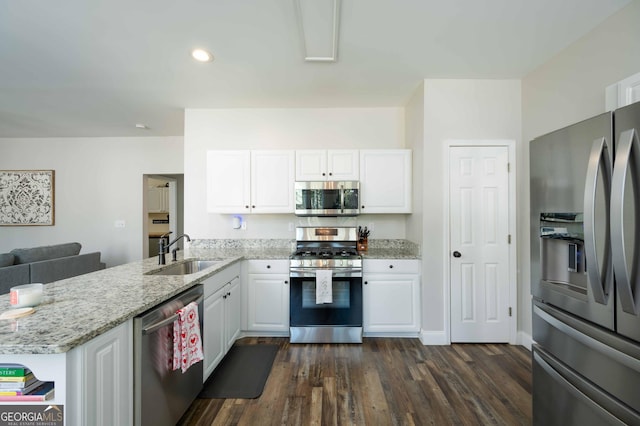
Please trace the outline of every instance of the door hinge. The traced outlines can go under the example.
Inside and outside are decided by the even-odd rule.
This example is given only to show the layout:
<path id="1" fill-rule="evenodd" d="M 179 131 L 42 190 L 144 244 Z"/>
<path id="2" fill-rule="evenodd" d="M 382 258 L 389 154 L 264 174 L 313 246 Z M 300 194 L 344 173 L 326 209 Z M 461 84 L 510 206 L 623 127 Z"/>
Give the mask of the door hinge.
<path id="1" fill-rule="evenodd" d="M 512 307 L 509 307 L 508 311 L 509 315 L 510 318 L 512 315 Z"/>
<path id="2" fill-rule="evenodd" d="M 508 244 L 511 244 L 511 236 L 512 235 L 508 234 Z"/>
<path id="3" fill-rule="evenodd" d="M 510 173 L 510 164 L 508 161 L 507 166 L 507 172 Z"/>

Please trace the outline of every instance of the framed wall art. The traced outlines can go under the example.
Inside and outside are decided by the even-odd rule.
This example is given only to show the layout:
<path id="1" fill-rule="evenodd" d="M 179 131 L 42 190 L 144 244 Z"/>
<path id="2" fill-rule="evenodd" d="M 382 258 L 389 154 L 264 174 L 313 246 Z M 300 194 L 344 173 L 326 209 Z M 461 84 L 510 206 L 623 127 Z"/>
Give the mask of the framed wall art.
<path id="1" fill-rule="evenodd" d="M 0 170 L 0 226 L 24 226 L 33 225 L 50 226 L 54 225 L 54 170 Z"/>

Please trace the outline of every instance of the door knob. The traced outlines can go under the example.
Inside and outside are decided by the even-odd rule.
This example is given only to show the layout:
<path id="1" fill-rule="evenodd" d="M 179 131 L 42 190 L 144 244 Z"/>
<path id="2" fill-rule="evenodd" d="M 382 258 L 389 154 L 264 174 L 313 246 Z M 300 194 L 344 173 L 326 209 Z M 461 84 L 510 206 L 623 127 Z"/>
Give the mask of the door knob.
<path id="1" fill-rule="evenodd" d="M 460 258 L 462 256 L 460 252 L 459 251 L 455 251 L 454 250 L 453 255 L 456 258 Z"/>

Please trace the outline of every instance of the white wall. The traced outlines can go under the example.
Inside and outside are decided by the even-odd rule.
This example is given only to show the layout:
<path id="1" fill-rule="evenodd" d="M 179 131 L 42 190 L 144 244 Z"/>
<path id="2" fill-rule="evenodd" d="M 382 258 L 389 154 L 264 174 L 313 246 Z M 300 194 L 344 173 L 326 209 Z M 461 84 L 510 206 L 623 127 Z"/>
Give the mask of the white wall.
<path id="1" fill-rule="evenodd" d="M 295 225 L 307 223 L 305 219 L 298 219 L 293 214 L 267 215 L 244 215 L 247 231 L 231 229 L 231 215 L 211 214 L 206 212 L 206 154 L 207 150 L 238 149 L 279 149 L 404 148 L 404 108 L 308 108 L 284 109 L 187 109 L 185 115 L 185 230 L 192 238 L 233 238 L 237 239 L 258 238 L 295 239 L 294 232 L 289 230 L 289 222 Z M 362 215 L 357 218 L 358 223 L 367 224 L 373 222 L 376 226 L 371 238 L 405 238 L 405 215 Z"/>
<path id="2" fill-rule="evenodd" d="M 407 239 L 418 244 L 423 244 L 424 206 L 424 199 L 430 195 L 424 193 L 423 187 L 424 177 L 424 123 L 424 109 L 425 105 L 424 92 L 424 83 L 421 83 L 414 92 L 405 109 L 405 123 L 406 127 L 405 131 L 407 148 L 412 149 L 413 193 L 413 212 L 407 219 L 407 229 L 411 231 L 407 233 Z"/>
<path id="3" fill-rule="evenodd" d="M 0 139 L 0 170 L 55 169 L 55 226 L 10 226 L 0 227 L 0 253 L 19 247 L 29 247 L 75 241 L 82 243 L 82 253 L 102 251 L 102 261 L 111 266 L 141 259 L 143 243 L 143 199 L 147 199 L 143 187 L 143 174 L 177 174 L 183 172 L 183 137 L 146 138 L 51 138 L 29 139 Z M 125 220 L 126 228 L 114 228 L 115 220 Z"/>
<path id="4" fill-rule="evenodd" d="M 523 331 L 530 334 L 531 330 L 529 240 L 529 168 L 528 143 L 533 138 L 605 111 L 605 87 L 640 71 L 640 1 L 634 1 L 604 22 L 591 32 L 567 48 L 555 57 L 522 79 L 523 140 L 525 149 L 521 150 L 523 164 L 520 168 L 522 203 L 519 238 L 521 257 L 523 261 L 521 267 L 522 285 L 521 318 Z"/>
<path id="5" fill-rule="evenodd" d="M 422 207 L 416 207 L 422 216 L 421 226 L 411 221 L 407 231 L 408 235 L 422 234 L 422 240 L 418 241 L 422 246 L 423 278 L 422 288 L 423 310 L 422 326 L 427 342 L 442 343 L 447 335 L 445 328 L 445 279 L 444 269 L 447 265 L 446 240 L 448 234 L 444 228 L 444 212 L 446 197 L 444 160 L 445 156 L 445 141 L 449 139 L 504 139 L 515 140 L 519 145 L 521 128 L 521 88 L 519 80 L 456 80 L 446 79 L 436 80 L 428 79 L 420 89 L 424 94 L 417 93 L 407 107 L 413 112 L 407 112 L 407 128 L 418 129 L 411 133 L 420 134 L 419 123 L 409 123 L 409 117 L 412 121 L 419 120 L 420 105 L 416 104 L 423 98 L 423 148 L 421 158 L 415 158 L 416 167 L 422 174 L 421 182 L 416 184 L 422 185 Z M 415 136 L 410 143 L 415 147 L 419 142 Z"/>

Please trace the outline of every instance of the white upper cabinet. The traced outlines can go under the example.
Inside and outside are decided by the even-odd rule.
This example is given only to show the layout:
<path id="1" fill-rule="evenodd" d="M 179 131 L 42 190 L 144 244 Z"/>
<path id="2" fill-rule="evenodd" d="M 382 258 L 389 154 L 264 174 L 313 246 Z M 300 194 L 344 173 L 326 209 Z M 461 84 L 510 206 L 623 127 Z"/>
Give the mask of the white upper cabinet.
<path id="1" fill-rule="evenodd" d="M 358 150 L 299 150 L 295 152 L 296 162 L 296 181 L 350 181 L 359 179 L 359 161 Z"/>
<path id="2" fill-rule="evenodd" d="M 360 150 L 360 214 L 381 213 L 412 213 L 412 165 L 411 150 L 400 149 L 394 150 L 382 149 L 378 150 Z"/>
<path id="3" fill-rule="evenodd" d="M 276 150 L 254 151 L 243 150 L 241 151 L 207 151 L 207 207 L 209 212 L 218 213 L 294 213 L 294 150 Z"/>
<path id="4" fill-rule="evenodd" d="M 160 213 L 169 212 L 169 187 L 152 187 L 148 189 L 148 212 L 153 213 Z"/>
<path id="5" fill-rule="evenodd" d="M 222 213 L 250 213 L 251 195 L 251 151 L 207 151 L 207 207 L 209 212 Z"/>
<path id="6" fill-rule="evenodd" d="M 271 150 L 269 151 L 251 151 L 251 213 L 294 213 L 294 185 L 295 181 L 294 166 L 294 150 Z"/>

